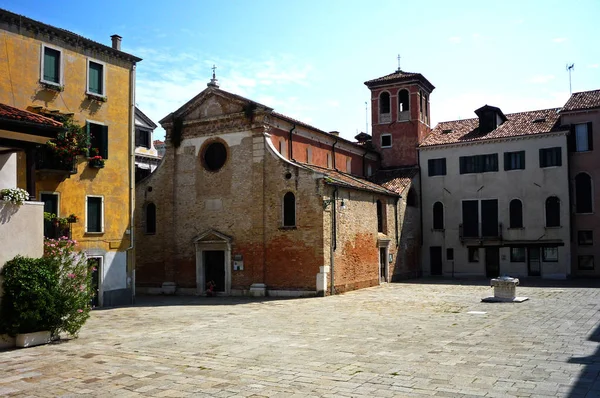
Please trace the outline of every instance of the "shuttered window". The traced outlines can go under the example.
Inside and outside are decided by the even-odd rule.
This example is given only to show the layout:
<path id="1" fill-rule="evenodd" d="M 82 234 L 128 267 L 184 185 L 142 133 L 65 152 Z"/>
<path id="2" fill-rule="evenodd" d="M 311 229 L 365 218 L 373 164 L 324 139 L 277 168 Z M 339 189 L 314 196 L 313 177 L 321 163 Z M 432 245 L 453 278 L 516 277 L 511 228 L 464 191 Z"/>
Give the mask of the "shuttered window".
<path id="1" fill-rule="evenodd" d="M 97 154 L 104 159 L 108 159 L 108 126 L 87 122 L 86 125 L 87 132 L 90 137 L 90 154 L 93 155 L 97 150 Z"/>
<path id="2" fill-rule="evenodd" d="M 431 176 L 439 176 L 446 175 L 446 158 L 442 158 L 438 159 L 429 159 L 428 162 L 428 175 Z"/>
<path id="3" fill-rule="evenodd" d="M 525 169 L 525 151 L 519 151 L 515 152 L 504 152 L 504 170 L 521 170 Z"/>
<path id="4" fill-rule="evenodd" d="M 485 155 L 464 156 L 459 158 L 460 174 L 480 173 L 487 172 L 494 172 L 498 171 L 498 154 L 483 154 Z"/>
<path id="5" fill-rule="evenodd" d="M 562 166 L 562 156 L 560 147 L 554 147 L 552 148 L 543 148 L 539 150 L 539 163 L 541 168 L 549 167 Z"/>
<path id="6" fill-rule="evenodd" d="M 86 232 L 103 232 L 103 197 L 89 196 L 87 197 L 86 212 Z"/>
<path id="7" fill-rule="evenodd" d="M 44 47 L 43 56 L 43 73 L 42 80 L 51 83 L 60 84 L 60 58 L 61 54 L 60 51 L 48 47 Z"/>
<path id="8" fill-rule="evenodd" d="M 88 92 L 94 94 L 104 96 L 104 65 L 89 60 L 88 65 Z"/>

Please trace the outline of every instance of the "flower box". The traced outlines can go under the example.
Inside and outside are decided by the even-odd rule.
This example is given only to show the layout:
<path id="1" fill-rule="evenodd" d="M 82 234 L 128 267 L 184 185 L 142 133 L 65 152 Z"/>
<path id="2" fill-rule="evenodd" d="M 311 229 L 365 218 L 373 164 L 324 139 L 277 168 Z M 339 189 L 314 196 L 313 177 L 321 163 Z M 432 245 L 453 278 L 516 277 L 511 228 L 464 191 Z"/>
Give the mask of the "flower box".
<path id="1" fill-rule="evenodd" d="M 107 102 L 107 97 L 104 96 L 91 93 L 87 93 L 87 98 L 92 101 L 101 102 Z"/>
<path id="2" fill-rule="evenodd" d="M 29 333 L 21 334 L 17 334 L 15 341 L 17 347 L 24 348 L 29 347 L 46 344 L 51 341 L 51 335 L 50 331 L 42 331 L 38 332 Z"/>
<path id="3" fill-rule="evenodd" d="M 103 168 L 105 167 L 105 163 L 103 159 L 91 159 L 89 162 L 89 166 L 93 168 Z"/>
<path id="4" fill-rule="evenodd" d="M 43 89 L 58 92 L 63 92 L 64 90 L 64 86 L 59 84 L 47 82 L 40 82 L 40 86 L 41 85 Z"/>

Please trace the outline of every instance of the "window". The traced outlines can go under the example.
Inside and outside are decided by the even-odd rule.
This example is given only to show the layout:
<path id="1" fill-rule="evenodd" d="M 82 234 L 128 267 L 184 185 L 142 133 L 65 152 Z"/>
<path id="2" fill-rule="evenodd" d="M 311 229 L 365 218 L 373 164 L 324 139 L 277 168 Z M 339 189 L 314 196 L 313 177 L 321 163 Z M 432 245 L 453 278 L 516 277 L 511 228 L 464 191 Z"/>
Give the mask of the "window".
<path id="1" fill-rule="evenodd" d="M 62 71 L 61 68 L 61 51 L 56 49 L 45 46 L 42 46 L 43 51 L 42 62 L 42 71 L 41 82 L 59 85 L 61 84 Z"/>
<path id="2" fill-rule="evenodd" d="M 287 158 L 287 150 L 285 140 L 281 139 L 283 140 L 279 141 L 279 151 L 282 156 L 286 158 Z"/>
<path id="3" fill-rule="evenodd" d="M 410 98 L 408 90 L 403 89 L 398 92 L 398 120 L 410 120 Z"/>
<path id="4" fill-rule="evenodd" d="M 462 223 L 459 227 L 459 234 L 461 238 L 479 238 L 483 237 L 490 238 L 497 238 L 500 236 L 498 204 L 498 199 L 486 199 L 482 200 L 462 200 Z"/>
<path id="5" fill-rule="evenodd" d="M 593 213 L 593 204 L 592 183 L 591 178 L 588 174 L 584 173 L 579 173 L 575 178 L 575 201 L 576 213 Z"/>
<path id="6" fill-rule="evenodd" d="M 383 212 L 384 214 L 383 205 L 381 201 L 382 200 L 377 200 L 376 204 L 377 208 L 377 224 L 378 232 L 384 233 L 384 223 L 383 221 L 384 217 Z"/>
<path id="7" fill-rule="evenodd" d="M 544 247 L 543 250 L 543 261 L 546 262 L 557 262 L 558 260 L 558 247 Z"/>
<path id="8" fill-rule="evenodd" d="M 525 169 L 525 151 L 519 151 L 515 152 L 504 152 L 504 170 L 521 170 Z"/>
<path id="9" fill-rule="evenodd" d="M 292 192 L 288 192 L 284 195 L 283 202 L 283 227 L 291 227 L 296 226 L 296 205 L 295 196 Z"/>
<path id="10" fill-rule="evenodd" d="M 148 203 L 146 206 L 145 218 L 146 220 L 146 234 L 155 234 L 156 232 L 156 205 L 153 203 Z"/>
<path id="11" fill-rule="evenodd" d="M 59 217 L 59 194 L 47 192 L 42 192 L 44 193 L 40 193 L 40 201 L 44 203 L 43 210 L 46 213 L 54 214 Z M 56 238 L 57 232 L 57 228 L 52 221 L 44 219 L 44 237 L 51 238 Z"/>
<path id="12" fill-rule="evenodd" d="M 511 247 L 510 250 L 510 261 L 513 262 L 525 262 L 525 260 L 526 252 L 525 247 Z"/>
<path id="13" fill-rule="evenodd" d="M 105 71 L 104 64 L 96 61 L 88 60 L 88 87 L 87 92 L 94 95 L 103 96 L 105 95 Z"/>
<path id="14" fill-rule="evenodd" d="M 444 208 L 442 203 L 440 202 L 436 202 L 433 206 L 433 229 L 436 230 L 443 230 L 444 228 Z"/>
<path id="15" fill-rule="evenodd" d="M 381 147 L 384 148 L 388 148 L 392 146 L 392 136 L 389 134 L 385 134 L 381 136 Z"/>
<path id="16" fill-rule="evenodd" d="M 225 163 L 227 159 L 227 148 L 222 142 L 218 141 L 214 141 L 205 146 L 202 154 L 202 158 L 204 166 L 207 170 L 212 171 L 217 171 L 221 169 Z"/>
<path id="17" fill-rule="evenodd" d="M 369 163 L 369 165 L 367 165 L 367 176 L 371 176 L 372 174 L 372 167 Z"/>
<path id="18" fill-rule="evenodd" d="M 446 160 L 445 158 L 441 158 L 439 159 L 429 159 L 428 162 L 428 175 L 431 176 L 437 176 L 446 175 Z"/>
<path id="19" fill-rule="evenodd" d="M 459 158 L 460 166 L 460 174 L 478 173 L 489 172 L 493 172 L 498 171 L 498 154 L 487 154 L 483 155 L 465 156 Z"/>
<path id="20" fill-rule="evenodd" d="M 414 188 L 411 187 L 408 192 L 406 202 L 408 207 L 417 207 L 417 197 Z"/>
<path id="21" fill-rule="evenodd" d="M 390 113 L 390 94 L 387 92 L 382 92 L 379 97 L 379 110 L 380 114 L 386 114 Z"/>
<path id="22" fill-rule="evenodd" d="M 102 233 L 104 228 L 104 222 L 103 215 L 104 217 L 103 204 L 103 197 L 99 196 L 86 196 L 86 226 L 85 233 Z"/>
<path id="23" fill-rule="evenodd" d="M 419 101 L 420 107 L 419 105 L 420 119 L 422 122 L 423 118 L 423 93 L 421 89 L 419 92 Z"/>
<path id="24" fill-rule="evenodd" d="M 553 196 L 546 199 L 545 208 L 546 223 L 546 227 L 560 227 L 560 201 L 557 197 Z"/>
<path id="25" fill-rule="evenodd" d="M 424 106 L 424 113 L 425 123 L 428 124 L 429 124 L 429 120 L 428 105 L 428 99 L 426 95 L 425 94 L 423 98 Z"/>
<path id="26" fill-rule="evenodd" d="M 136 147 L 140 147 L 151 148 L 151 132 L 143 129 L 136 128 L 135 131 L 135 145 Z"/>
<path id="27" fill-rule="evenodd" d="M 309 146 L 306 150 L 306 153 L 307 163 L 312 163 L 312 150 Z"/>
<path id="28" fill-rule="evenodd" d="M 583 246 L 589 246 L 593 245 L 593 231 L 591 230 L 582 230 L 578 231 L 578 245 Z"/>
<path id="29" fill-rule="evenodd" d="M 555 147 L 553 148 L 543 148 L 539 150 L 539 162 L 541 168 L 549 167 L 562 166 L 561 147 Z"/>
<path id="30" fill-rule="evenodd" d="M 446 251 L 446 257 L 448 261 L 453 261 L 454 259 L 454 252 L 453 248 L 447 248 Z"/>
<path id="31" fill-rule="evenodd" d="M 347 173 L 351 173 L 352 172 L 351 165 L 351 158 L 348 157 L 346 160 L 346 171 Z"/>
<path id="32" fill-rule="evenodd" d="M 523 217 L 522 202 L 518 199 L 514 199 L 510 202 L 509 206 L 510 228 L 523 228 Z"/>
<path id="33" fill-rule="evenodd" d="M 479 248 L 477 247 L 468 247 L 468 261 L 471 262 L 479 262 Z"/>
<path id="34" fill-rule="evenodd" d="M 90 122 L 86 122 L 87 133 L 90 138 L 90 148 L 97 150 L 97 154 L 104 159 L 108 159 L 108 126 L 103 125 Z"/>
<path id="35" fill-rule="evenodd" d="M 593 150 L 593 143 L 592 124 L 590 121 L 589 123 L 575 124 L 572 128 L 569 138 L 570 151 L 581 152 L 589 151 Z"/>
<path id="36" fill-rule="evenodd" d="M 579 255 L 578 258 L 578 269 L 581 270 L 594 270 L 594 256 L 592 255 Z"/>
<path id="37" fill-rule="evenodd" d="M 332 168 L 332 155 L 329 153 L 327 153 L 327 168 Z"/>

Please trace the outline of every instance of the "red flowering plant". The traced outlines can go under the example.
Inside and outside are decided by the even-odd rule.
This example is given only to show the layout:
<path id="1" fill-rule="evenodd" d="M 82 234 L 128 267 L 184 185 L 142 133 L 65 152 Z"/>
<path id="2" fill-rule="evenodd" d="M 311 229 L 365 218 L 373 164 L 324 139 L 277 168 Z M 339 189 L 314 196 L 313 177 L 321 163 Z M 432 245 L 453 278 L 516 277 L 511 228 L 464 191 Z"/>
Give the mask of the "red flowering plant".
<path id="1" fill-rule="evenodd" d="M 88 159 L 90 166 L 98 168 L 100 168 L 104 167 L 105 161 L 99 154 L 99 150 L 96 148 L 91 148 L 89 152 L 89 156 L 90 156 Z"/>
<path id="2" fill-rule="evenodd" d="M 96 270 L 90 268 L 85 254 L 77 250 L 77 242 L 64 236 L 57 239 L 46 239 L 44 246 L 44 257 L 55 264 L 57 275 L 58 285 L 56 291 L 57 312 L 60 316 L 60 322 L 55 332 L 65 332 L 76 338 L 79 331 L 89 317 L 91 308 L 91 302 L 93 294 L 91 284 L 92 273 Z"/>
<path id="3" fill-rule="evenodd" d="M 70 117 L 60 120 L 65 128 L 65 131 L 59 133 L 56 138 L 49 141 L 46 144 L 58 158 L 65 163 L 68 164 L 72 163 L 78 155 L 86 155 L 90 144 L 90 139 L 83 127 L 76 125 Z"/>

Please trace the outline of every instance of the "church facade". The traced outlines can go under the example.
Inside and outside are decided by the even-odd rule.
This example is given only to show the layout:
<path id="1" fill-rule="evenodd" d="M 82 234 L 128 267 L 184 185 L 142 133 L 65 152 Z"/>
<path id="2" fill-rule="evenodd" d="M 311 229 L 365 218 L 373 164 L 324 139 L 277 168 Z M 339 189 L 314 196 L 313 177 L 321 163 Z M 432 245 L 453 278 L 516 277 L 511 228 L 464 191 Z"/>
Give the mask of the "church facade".
<path id="1" fill-rule="evenodd" d="M 390 117 L 399 118 L 409 131 L 399 131 L 386 119 L 374 119 L 373 137 L 363 134 L 356 136 L 358 142 L 347 141 L 336 132 L 326 132 L 276 112 L 267 106 L 219 89 L 214 76 L 207 88 L 183 106 L 160 121 L 166 132 L 166 154 L 157 170 L 136 185 L 136 284 L 138 292 L 155 293 L 296 296 L 333 294 L 383 283 L 420 274 L 420 248 L 419 175 L 416 157 L 416 144 L 428 130 L 428 124 L 410 122 L 413 115 L 418 119 L 421 112 L 419 90 L 429 94 L 433 88 L 422 76 L 396 71 L 394 79 L 366 83 L 373 93 L 374 106 L 380 109 L 381 89 L 394 90 L 385 100 L 389 101 Z M 411 92 L 411 115 L 397 98 L 399 86 Z M 407 136 L 416 141 L 411 152 L 398 157 L 395 150 Z"/>

